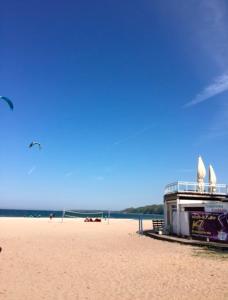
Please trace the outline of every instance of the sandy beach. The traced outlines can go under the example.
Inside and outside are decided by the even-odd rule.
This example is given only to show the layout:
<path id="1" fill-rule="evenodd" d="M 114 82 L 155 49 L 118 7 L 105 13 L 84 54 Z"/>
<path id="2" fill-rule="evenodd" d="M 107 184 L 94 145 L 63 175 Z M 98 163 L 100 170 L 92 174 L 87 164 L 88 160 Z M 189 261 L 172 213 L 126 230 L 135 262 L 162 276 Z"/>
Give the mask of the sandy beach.
<path id="1" fill-rule="evenodd" d="M 81 220 L 68 219 L 62 224 L 58 218 L 51 222 L 47 219 L 1 218 L 0 223 L 1 232 L 0 237 L 0 245 L 2 249 L 0 256 L 0 299 L 8 300 L 19 299 L 120 299 L 222 299 L 228 299 L 228 260 L 213 256 L 197 254 L 199 250 L 192 247 L 155 240 L 147 237 L 137 235 L 137 221 L 129 220 L 111 220 L 110 224 L 104 223 L 85 223 Z"/>

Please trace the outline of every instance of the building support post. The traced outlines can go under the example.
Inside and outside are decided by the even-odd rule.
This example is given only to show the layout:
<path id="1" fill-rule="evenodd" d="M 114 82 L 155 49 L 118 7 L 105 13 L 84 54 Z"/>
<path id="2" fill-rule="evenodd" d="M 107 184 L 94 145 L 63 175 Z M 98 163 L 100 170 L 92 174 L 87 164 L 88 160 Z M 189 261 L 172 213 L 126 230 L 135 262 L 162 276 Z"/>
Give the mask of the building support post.
<path id="1" fill-rule="evenodd" d="M 180 216 L 180 201 L 178 196 L 177 201 L 177 235 L 180 235 L 181 231 Z"/>
<path id="2" fill-rule="evenodd" d="M 165 230 L 168 231 L 169 231 L 170 225 L 169 223 L 168 225 L 168 218 L 167 215 L 168 217 L 168 213 L 167 209 L 168 211 L 168 206 L 166 201 L 164 201 L 164 218 Z"/>

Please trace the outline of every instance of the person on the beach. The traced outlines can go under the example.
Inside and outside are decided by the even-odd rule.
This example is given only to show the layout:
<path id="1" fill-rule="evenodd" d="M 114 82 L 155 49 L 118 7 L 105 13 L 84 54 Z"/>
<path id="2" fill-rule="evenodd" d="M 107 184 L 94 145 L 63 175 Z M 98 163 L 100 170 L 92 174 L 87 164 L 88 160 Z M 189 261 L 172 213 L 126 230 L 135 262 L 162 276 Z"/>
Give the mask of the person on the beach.
<path id="1" fill-rule="evenodd" d="M 52 220 L 53 216 L 53 214 L 51 212 L 49 216 L 50 220 Z"/>

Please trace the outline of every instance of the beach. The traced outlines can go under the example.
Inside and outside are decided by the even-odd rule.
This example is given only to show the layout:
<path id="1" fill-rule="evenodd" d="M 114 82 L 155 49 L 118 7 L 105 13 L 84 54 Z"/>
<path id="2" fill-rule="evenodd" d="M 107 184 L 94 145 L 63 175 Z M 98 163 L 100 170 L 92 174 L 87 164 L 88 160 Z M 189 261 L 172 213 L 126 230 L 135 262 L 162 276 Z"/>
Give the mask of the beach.
<path id="1" fill-rule="evenodd" d="M 218 256 L 198 255 L 199 249 L 192 247 L 156 240 L 137 234 L 138 224 L 137 220 L 111 219 L 109 224 L 105 222 L 99 223 L 84 223 L 82 219 L 66 219 L 62 224 L 60 219 L 34 218 L 0 218 L 0 245 L 2 249 L 0 256 L 0 299 L 8 300 L 21 299 L 93 299 L 97 300 L 104 299 L 119 299 L 123 300 L 134 299 L 228 299 L 228 260 Z M 145 221 L 145 226 L 150 227 L 152 221 Z"/>

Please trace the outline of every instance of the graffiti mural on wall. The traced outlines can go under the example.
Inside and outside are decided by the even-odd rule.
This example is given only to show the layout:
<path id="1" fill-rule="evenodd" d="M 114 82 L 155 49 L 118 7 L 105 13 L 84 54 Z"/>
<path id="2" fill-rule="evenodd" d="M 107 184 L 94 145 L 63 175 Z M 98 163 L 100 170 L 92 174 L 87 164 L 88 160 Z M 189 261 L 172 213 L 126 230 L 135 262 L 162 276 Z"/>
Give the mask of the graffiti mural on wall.
<path id="1" fill-rule="evenodd" d="M 209 238 L 210 240 L 219 241 L 224 241 L 228 242 L 228 214 L 227 212 L 219 213 L 215 213 L 195 212 L 191 212 L 190 217 L 190 227 L 191 235 L 196 237 Z"/>

